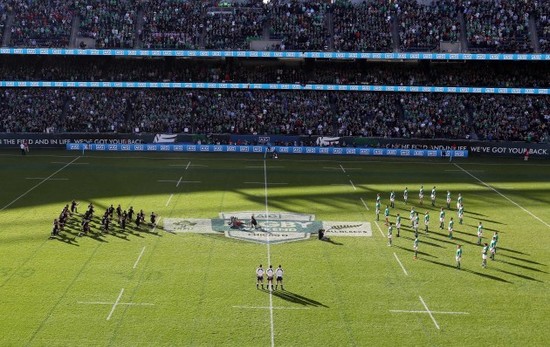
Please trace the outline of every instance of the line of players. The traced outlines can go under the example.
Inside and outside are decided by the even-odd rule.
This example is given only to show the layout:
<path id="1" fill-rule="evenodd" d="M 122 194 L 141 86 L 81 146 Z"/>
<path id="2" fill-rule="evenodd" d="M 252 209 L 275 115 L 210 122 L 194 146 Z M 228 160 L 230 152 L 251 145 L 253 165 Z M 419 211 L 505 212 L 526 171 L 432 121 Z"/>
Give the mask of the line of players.
<path id="1" fill-rule="evenodd" d="M 273 290 L 277 290 L 279 285 L 281 286 L 281 290 L 285 290 L 283 284 L 283 277 L 284 271 L 280 264 L 277 269 L 273 269 L 271 264 L 268 269 L 264 271 L 261 263 L 256 270 L 256 279 L 257 277 L 256 286 L 257 290 L 261 287 L 262 291 L 264 288 L 264 273 L 267 278 L 267 289 L 272 291 Z M 273 280 L 275 276 L 276 280 L 275 288 L 273 288 Z"/>
<path id="2" fill-rule="evenodd" d="M 497 248 L 498 239 L 499 239 L 498 231 L 495 231 L 491 240 L 490 244 L 484 243 L 482 250 L 482 267 L 487 268 L 487 258 L 489 252 L 490 258 L 494 261 Z M 414 259 L 417 259 L 419 242 L 418 237 L 419 219 L 419 215 L 412 206 L 409 219 L 415 236 L 413 243 L 414 255 Z M 385 225 L 388 226 L 388 246 L 392 246 L 393 232 L 393 224 L 389 221 L 390 209 L 395 207 L 395 191 L 390 191 L 390 206 L 386 205 L 384 213 L 385 219 Z M 459 192 L 456 205 L 459 224 L 463 224 L 464 210 L 463 197 Z M 457 250 L 455 256 L 458 270 L 460 270 L 462 254 L 462 246 L 457 244 Z M 477 230 L 477 245 L 482 245 L 483 231 L 483 225 L 480 221 Z M 440 230 L 445 228 L 445 221 L 446 213 L 442 206 L 439 213 Z M 453 240 L 454 222 L 454 218 L 451 217 L 447 227 L 449 239 Z M 376 198 L 376 219 L 378 222 L 381 210 L 381 198 L 379 192 Z M 426 211 L 424 216 L 425 234 L 428 235 L 430 218 L 429 211 Z M 395 225 L 397 232 L 397 237 L 400 237 L 401 221 L 401 216 L 397 212 Z M 434 186 L 431 191 L 430 197 L 432 206 L 436 207 L 436 186 Z M 447 190 L 446 199 L 447 209 L 450 209 L 452 199 L 451 192 Z M 424 189 L 422 185 L 419 190 L 419 204 L 423 206 L 424 194 Z M 408 190 L 407 186 L 403 192 L 403 201 L 408 205 Z"/>
<path id="3" fill-rule="evenodd" d="M 145 223 L 145 214 L 142 209 L 137 214 L 131 205 L 128 211 L 122 209 L 119 203 L 116 210 L 112 204 L 107 208 L 101 219 L 101 226 L 99 229 L 100 234 L 109 233 L 111 223 L 115 212 L 116 212 L 119 227 L 124 231 L 128 222 L 134 220 L 135 224 L 138 229 Z M 78 207 L 79 203 L 73 200 L 70 205 L 68 204 L 64 207 L 58 218 L 54 219 L 52 233 L 51 231 L 50 239 L 57 237 L 64 228 L 71 216 L 78 215 Z M 90 203 L 87 208 L 86 212 L 82 215 L 81 226 L 81 230 L 78 235 L 80 237 L 91 232 L 91 223 L 93 219 L 95 210 L 94 204 Z M 150 216 L 150 222 L 149 226 L 154 227 L 156 226 L 157 216 L 153 211 Z M 135 214 L 135 220 L 133 219 Z"/>

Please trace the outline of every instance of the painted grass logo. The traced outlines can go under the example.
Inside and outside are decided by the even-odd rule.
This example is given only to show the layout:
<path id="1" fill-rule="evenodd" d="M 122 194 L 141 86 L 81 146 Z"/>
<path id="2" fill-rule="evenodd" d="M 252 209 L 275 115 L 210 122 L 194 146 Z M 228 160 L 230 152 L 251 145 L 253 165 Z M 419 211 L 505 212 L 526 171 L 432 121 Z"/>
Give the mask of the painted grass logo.
<path id="1" fill-rule="evenodd" d="M 272 244 L 310 239 L 311 234 L 316 234 L 319 229 L 325 229 L 326 236 L 372 236 L 371 224 L 366 222 L 332 221 L 315 221 L 315 215 L 284 212 L 271 212 L 267 214 L 263 212 L 253 211 L 245 212 L 239 211 L 220 213 L 219 218 L 211 219 L 194 219 L 168 218 L 164 219 L 164 229 L 170 232 L 215 233 L 223 233 L 227 237 L 251 242 Z M 257 222 L 256 228 L 251 223 L 251 219 L 253 215 Z"/>

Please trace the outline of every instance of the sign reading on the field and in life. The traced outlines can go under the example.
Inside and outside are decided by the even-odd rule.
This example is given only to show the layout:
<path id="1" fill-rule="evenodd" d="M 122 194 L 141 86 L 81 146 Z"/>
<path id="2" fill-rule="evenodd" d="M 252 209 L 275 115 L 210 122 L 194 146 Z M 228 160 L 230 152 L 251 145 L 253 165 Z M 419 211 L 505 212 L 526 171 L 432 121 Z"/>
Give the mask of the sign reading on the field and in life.
<path id="1" fill-rule="evenodd" d="M 315 220 L 315 215 L 284 212 L 266 212 L 221 212 L 218 219 L 200 219 L 168 218 L 164 219 L 164 229 L 169 232 L 212 233 L 224 233 L 225 237 L 260 243 L 277 243 L 306 240 L 313 234 L 324 228 L 326 236 L 372 236 L 371 224 L 366 222 L 332 221 L 321 221 Z M 257 222 L 256 228 L 250 222 L 253 214 Z"/>

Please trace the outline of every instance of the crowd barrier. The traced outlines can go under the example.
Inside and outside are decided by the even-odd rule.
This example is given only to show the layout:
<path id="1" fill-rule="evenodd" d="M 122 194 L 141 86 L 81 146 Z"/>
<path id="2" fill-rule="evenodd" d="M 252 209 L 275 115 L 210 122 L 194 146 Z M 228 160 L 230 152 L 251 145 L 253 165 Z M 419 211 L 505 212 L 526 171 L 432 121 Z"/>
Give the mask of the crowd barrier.
<path id="1" fill-rule="evenodd" d="M 153 89 L 220 89 L 243 90 L 283 90 L 306 91 L 338 91 L 381 92 L 422 93 L 448 93 L 471 94 L 508 94 L 531 95 L 550 95 L 550 89 L 546 88 L 505 88 L 483 87 L 453 87 L 431 86 L 396 86 L 362 85 L 299 84 L 255 83 L 212 83 L 160 82 L 97 82 L 83 81 L 79 82 L 69 81 L 0 81 L 0 87 L 13 88 L 130 88 Z"/>
<path id="2" fill-rule="evenodd" d="M 484 60 L 517 61 L 550 61 L 550 54 L 484 53 L 424 53 L 420 52 L 400 53 L 390 52 L 386 53 L 374 52 L 341 52 L 289 51 L 259 51 L 211 50 L 143 50 L 113 49 L 74 49 L 52 48 L 6 48 L 0 48 L 0 54 L 7 55 L 57 55 L 80 56 L 116 56 L 139 57 L 197 57 L 212 58 L 216 57 L 251 58 L 284 58 L 341 59 L 362 59 L 366 60 L 373 59 L 378 60 L 382 59 L 387 60 Z"/>
<path id="3" fill-rule="evenodd" d="M 225 153 L 253 153 L 268 154 L 275 151 L 279 154 L 311 154 L 371 156 L 421 157 L 446 157 L 450 156 L 460 158 L 468 157 L 468 151 L 464 150 L 433 150 L 409 149 L 356 148 L 348 147 L 313 147 L 291 146 L 274 146 L 270 147 L 259 145 L 255 146 L 247 145 L 209 145 L 187 144 L 98 144 L 76 143 L 67 143 L 66 149 L 72 151 L 107 151 L 114 152 L 118 151 L 135 152 L 166 152 Z"/>

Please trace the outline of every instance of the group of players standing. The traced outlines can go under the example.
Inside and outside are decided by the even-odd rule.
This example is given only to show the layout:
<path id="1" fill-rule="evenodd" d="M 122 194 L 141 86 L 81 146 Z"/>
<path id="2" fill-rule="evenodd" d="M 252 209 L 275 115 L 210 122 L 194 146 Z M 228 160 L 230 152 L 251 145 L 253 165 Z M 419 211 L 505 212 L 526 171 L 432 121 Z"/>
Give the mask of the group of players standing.
<path id="1" fill-rule="evenodd" d="M 279 285 L 281 286 L 281 290 L 284 290 L 283 281 L 283 274 L 284 272 L 280 264 L 277 269 L 273 269 L 272 265 L 269 265 L 269 268 L 265 271 L 261 263 L 256 270 L 256 279 L 257 277 L 256 286 L 257 290 L 261 287 L 262 291 L 264 288 L 264 274 L 267 278 L 267 289 L 271 291 L 273 290 L 277 290 Z M 275 289 L 273 286 L 273 280 L 274 276 L 276 280 Z"/>
<path id="2" fill-rule="evenodd" d="M 116 233 L 112 227 L 115 212 L 119 227 L 122 231 L 126 230 L 126 227 L 129 222 L 134 221 L 137 230 L 141 229 L 141 225 L 145 224 L 145 214 L 142 209 L 136 213 L 131 205 L 128 210 L 122 210 L 120 203 L 116 208 L 111 204 L 104 213 L 101 219 L 101 225 L 97 228 L 100 234 L 109 233 L 109 232 Z M 58 219 L 54 219 L 52 232 L 49 239 L 57 238 L 68 222 L 71 216 L 79 215 L 78 210 L 79 203 L 74 199 L 70 204 L 65 205 Z M 80 228 L 79 237 L 86 235 L 91 232 L 91 224 L 94 218 L 95 209 L 94 205 L 90 202 L 85 213 L 81 215 Z M 150 216 L 149 227 L 156 227 L 157 216 L 153 211 Z"/>
<path id="3" fill-rule="evenodd" d="M 482 245 L 482 267 L 486 268 L 488 253 L 490 253 L 490 258 L 494 261 L 497 248 L 498 238 L 499 238 L 498 231 L 494 231 L 490 244 L 482 243 L 483 235 L 483 225 L 480 221 L 477 230 L 477 245 Z M 419 244 L 419 235 L 418 231 L 420 222 L 420 218 L 414 207 L 411 207 L 409 219 L 415 236 L 413 243 L 414 259 L 417 259 Z M 385 223 L 388 228 L 388 246 L 392 246 L 394 224 L 389 221 L 390 213 L 390 207 L 395 209 L 395 192 L 391 190 L 389 199 L 391 203 L 384 209 Z M 460 224 L 463 224 L 464 214 L 464 205 L 462 196 L 459 192 L 456 204 L 457 216 Z M 455 254 L 456 266 L 460 270 L 462 257 L 462 245 L 457 244 L 457 249 Z M 445 229 L 445 224 L 446 214 L 445 209 L 441 207 L 439 213 L 439 229 Z M 448 236 L 452 241 L 454 228 L 454 219 L 452 216 L 447 225 Z M 378 222 L 381 211 L 381 198 L 379 192 L 376 198 L 376 219 Z M 430 215 L 428 210 L 424 215 L 424 220 L 425 234 L 427 235 L 429 231 Z M 397 231 L 397 237 L 400 237 L 401 221 L 401 215 L 396 213 L 395 227 Z M 431 201 L 431 206 L 436 207 L 436 187 L 434 186 L 431 191 L 430 197 Z M 451 192 L 447 190 L 446 199 L 447 210 L 451 210 L 451 200 L 452 202 Z M 424 188 L 422 185 L 419 190 L 419 203 L 422 207 L 424 203 Z M 403 192 L 403 199 L 405 204 L 408 205 L 409 192 L 407 186 Z"/>

